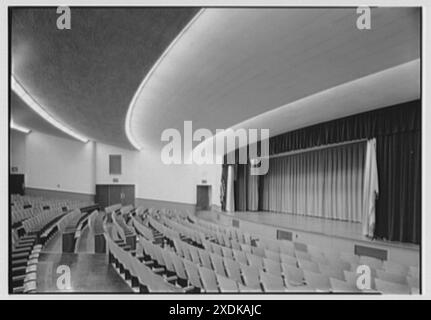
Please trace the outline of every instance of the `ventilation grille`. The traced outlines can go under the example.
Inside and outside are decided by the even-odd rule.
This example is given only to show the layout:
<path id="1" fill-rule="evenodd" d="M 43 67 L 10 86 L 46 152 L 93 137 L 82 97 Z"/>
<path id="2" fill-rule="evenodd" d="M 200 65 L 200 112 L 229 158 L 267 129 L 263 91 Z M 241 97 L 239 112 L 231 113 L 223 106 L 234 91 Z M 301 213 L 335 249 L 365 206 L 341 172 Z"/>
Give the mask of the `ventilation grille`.
<path id="1" fill-rule="evenodd" d="M 277 230 L 277 232 L 276 236 L 278 240 L 287 240 L 292 241 L 293 237 L 293 233 L 288 231 L 281 230 Z"/>
<path id="2" fill-rule="evenodd" d="M 112 175 L 121 175 L 122 172 L 121 167 L 121 155 L 109 155 L 109 174 Z"/>
<path id="3" fill-rule="evenodd" d="M 239 228 L 239 220 L 233 219 L 232 222 L 232 226 L 238 228 Z"/>
<path id="4" fill-rule="evenodd" d="M 366 256 L 376 258 L 382 260 L 387 260 L 388 253 L 387 250 L 379 249 L 371 247 L 359 245 L 355 245 L 354 249 L 354 253 L 357 255 L 362 256 Z"/>

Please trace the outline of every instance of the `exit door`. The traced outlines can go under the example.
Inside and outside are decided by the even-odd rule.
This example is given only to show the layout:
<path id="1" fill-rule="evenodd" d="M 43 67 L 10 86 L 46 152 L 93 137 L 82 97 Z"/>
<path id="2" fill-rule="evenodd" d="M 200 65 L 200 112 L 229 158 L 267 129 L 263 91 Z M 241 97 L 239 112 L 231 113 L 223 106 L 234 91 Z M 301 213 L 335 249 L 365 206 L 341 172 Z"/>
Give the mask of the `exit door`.
<path id="1" fill-rule="evenodd" d="M 196 200 L 197 198 L 196 209 L 199 210 L 210 210 L 211 192 L 211 186 L 207 185 L 197 185 L 197 193 Z"/>

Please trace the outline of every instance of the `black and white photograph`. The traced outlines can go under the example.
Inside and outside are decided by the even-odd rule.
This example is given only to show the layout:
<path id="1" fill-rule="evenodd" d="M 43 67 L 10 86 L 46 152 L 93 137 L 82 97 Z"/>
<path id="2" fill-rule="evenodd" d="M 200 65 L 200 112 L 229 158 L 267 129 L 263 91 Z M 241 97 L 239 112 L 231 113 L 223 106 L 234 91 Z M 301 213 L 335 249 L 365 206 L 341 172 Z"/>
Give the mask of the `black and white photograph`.
<path id="1" fill-rule="evenodd" d="M 424 8 L 417 4 L 366 6 L 362 4 L 302 6 L 288 3 L 279 6 L 251 5 L 148 5 L 124 6 L 119 1 L 116 5 L 10 4 L 5 8 L 8 28 L 3 60 L 7 61 L 7 80 L 4 86 L 5 153 L 4 218 L 4 257 L 9 281 L 3 289 L 11 298 L 78 295 L 82 296 L 181 297 L 227 299 L 271 296 L 281 300 L 296 296 L 330 298 L 420 297 L 424 295 L 424 228 L 423 185 L 423 146 L 427 143 L 423 131 L 423 22 Z M 259 314 L 259 308 L 251 306 L 247 312 Z"/>

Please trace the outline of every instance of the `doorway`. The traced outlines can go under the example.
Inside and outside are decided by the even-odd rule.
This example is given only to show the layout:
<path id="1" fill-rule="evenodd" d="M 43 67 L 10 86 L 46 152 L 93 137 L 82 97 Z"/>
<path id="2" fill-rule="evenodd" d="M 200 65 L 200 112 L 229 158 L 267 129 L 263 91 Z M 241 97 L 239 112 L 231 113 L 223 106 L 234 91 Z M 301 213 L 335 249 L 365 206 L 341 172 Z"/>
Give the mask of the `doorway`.
<path id="1" fill-rule="evenodd" d="M 197 192 L 196 197 L 197 201 L 196 206 L 196 210 L 204 211 L 205 210 L 210 210 L 211 194 L 211 186 L 209 185 L 197 185 Z"/>

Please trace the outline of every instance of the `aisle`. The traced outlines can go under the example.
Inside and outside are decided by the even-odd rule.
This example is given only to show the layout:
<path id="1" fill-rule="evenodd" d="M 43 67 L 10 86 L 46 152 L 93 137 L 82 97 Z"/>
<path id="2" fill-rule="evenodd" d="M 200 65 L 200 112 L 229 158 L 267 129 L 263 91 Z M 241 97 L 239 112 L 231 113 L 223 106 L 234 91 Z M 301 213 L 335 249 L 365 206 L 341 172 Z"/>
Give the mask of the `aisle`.
<path id="1" fill-rule="evenodd" d="M 113 293 L 134 293 L 131 289 L 117 273 L 112 266 L 108 264 L 108 257 L 104 254 L 91 254 L 83 253 L 79 254 L 69 253 L 41 253 L 39 260 L 37 274 L 37 292 L 40 293 L 79 293 L 96 293 L 100 292 Z M 66 268 L 64 266 L 68 267 L 70 271 L 70 287 L 65 289 L 61 288 L 63 281 Z M 57 283 L 57 281 L 60 285 L 60 289 Z"/>

